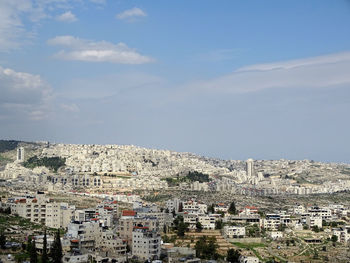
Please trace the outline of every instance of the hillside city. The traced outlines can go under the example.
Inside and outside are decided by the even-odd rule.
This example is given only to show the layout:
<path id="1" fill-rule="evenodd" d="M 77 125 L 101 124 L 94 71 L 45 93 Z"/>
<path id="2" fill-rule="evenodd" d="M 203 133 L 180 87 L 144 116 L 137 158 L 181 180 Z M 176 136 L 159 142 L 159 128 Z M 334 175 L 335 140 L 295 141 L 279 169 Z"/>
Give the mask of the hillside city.
<path id="1" fill-rule="evenodd" d="M 57 144 L 45 142 L 0 141 L 0 188 L 1 193 L 0 220 L 0 244 L 3 254 L 1 261 L 25 262 L 39 256 L 41 261 L 61 256 L 64 263 L 107 262 L 182 262 L 187 263 L 214 262 L 348 262 L 350 254 L 350 177 L 350 164 L 324 163 L 308 160 L 257 160 L 249 159 L 245 161 L 223 160 L 164 150 L 154 150 L 134 146 Z"/>

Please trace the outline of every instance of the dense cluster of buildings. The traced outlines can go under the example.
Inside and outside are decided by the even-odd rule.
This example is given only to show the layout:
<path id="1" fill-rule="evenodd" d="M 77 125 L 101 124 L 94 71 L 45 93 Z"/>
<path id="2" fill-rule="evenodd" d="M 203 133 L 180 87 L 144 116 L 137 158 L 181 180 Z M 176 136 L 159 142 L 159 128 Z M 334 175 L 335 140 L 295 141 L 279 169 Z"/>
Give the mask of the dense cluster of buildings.
<path id="1" fill-rule="evenodd" d="M 39 185 L 45 190 L 74 189 L 85 190 L 90 192 L 99 191 L 163 190 L 168 188 L 168 184 L 165 178 L 184 175 L 190 170 L 210 175 L 210 182 L 182 182 L 177 186 L 171 188 L 189 191 L 214 191 L 253 196 L 286 195 L 301 195 L 331 193 L 350 190 L 350 181 L 347 174 L 350 170 L 350 166 L 328 163 L 318 163 L 311 161 L 290 161 L 286 160 L 270 161 L 255 161 L 249 158 L 246 162 L 238 161 L 226 161 L 201 157 L 188 153 L 180 153 L 163 150 L 153 150 L 132 146 L 108 145 L 87 145 L 47 144 L 41 151 L 39 158 L 46 157 L 58 157 L 65 158 L 66 162 L 65 167 L 61 169 L 57 173 L 53 173 L 45 167 L 37 167 L 33 169 L 27 169 L 22 165 L 26 155 L 24 147 L 18 147 L 17 152 L 17 160 L 12 163 L 8 163 L 3 171 L 0 171 L 0 178 L 5 179 L 10 183 L 14 184 Z"/>
<path id="2" fill-rule="evenodd" d="M 160 259 L 162 254 L 169 256 L 175 248 L 164 243 L 161 236 L 169 232 L 174 226 L 175 219 L 181 218 L 190 231 L 221 229 L 221 236 L 231 242 L 253 237 L 264 232 L 266 237 L 273 240 L 280 239 L 294 231 L 302 231 L 306 229 L 320 230 L 324 231 L 326 237 L 336 236 L 338 241 L 345 243 L 350 242 L 350 226 L 345 223 L 350 214 L 350 209 L 342 205 L 315 206 L 291 205 L 289 209 L 284 211 L 278 211 L 262 214 L 256 206 L 245 206 L 233 213 L 229 208 L 230 203 L 218 203 L 211 207 L 194 199 L 184 200 L 177 198 L 169 199 L 161 206 L 152 203 L 146 204 L 135 197 L 126 204 L 111 198 L 106 198 L 94 207 L 83 209 L 78 209 L 74 206 L 63 202 L 56 202 L 48 198 L 45 193 L 39 192 L 34 195 L 15 195 L 1 201 L 1 208 L 11 208 L 11 213 L 27 219 L 34 223 L 43 224 L 49 228 L 63 229 L 67 232 L 61 239 L 64 251 L 64 262 L 84 263 L 93 260 L 97 262 L 126 262 L 129 256 L 141 261 Z M 36 236 L 37 248 L 42 249 L 43 236 Z M 332 222 L 344 222 L 332 226 Z M 53 238 L 49 236 L 48 241 L 52 243 Z"/>

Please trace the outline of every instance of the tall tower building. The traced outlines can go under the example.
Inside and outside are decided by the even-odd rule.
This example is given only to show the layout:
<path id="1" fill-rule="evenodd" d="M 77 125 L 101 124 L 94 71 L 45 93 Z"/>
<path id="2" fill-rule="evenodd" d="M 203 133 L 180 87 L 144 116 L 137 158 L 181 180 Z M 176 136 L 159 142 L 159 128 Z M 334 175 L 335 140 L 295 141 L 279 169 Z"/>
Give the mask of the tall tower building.
<path id="1" fill-rule="evenodd" d="M 17 148 L 17 161 L 19 162 L 23 162 L 24 160 L 24 156 L 25 152 L 24 151 L 24 147 L 21 147 Z"/>
<path id="2" fill-rule="evenodd" d="M 254 160 L 252 159 L 248 159 L 246 162 L 246 168 L 247 176 L 248 178 L 252 178 L 255 174 L 254 167 Z"/>

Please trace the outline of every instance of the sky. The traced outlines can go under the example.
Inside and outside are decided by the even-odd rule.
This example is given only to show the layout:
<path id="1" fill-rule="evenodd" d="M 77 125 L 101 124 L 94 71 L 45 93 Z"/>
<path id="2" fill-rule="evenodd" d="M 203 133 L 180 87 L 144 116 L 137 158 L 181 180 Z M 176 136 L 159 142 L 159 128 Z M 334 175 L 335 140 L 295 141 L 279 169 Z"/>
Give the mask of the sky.
<path id="1" fill-rule="evenodd" d="M 44 141 L 83 144 L 121 144 L 194 153 L 215 158 L 242 160 L 249 158 L 260 159 L 307 159 L 329 162 L 350 162 L 350 0 L 272 0 L 222 1 L 206 0 L 148 1 L 120 0 L 0 0 L 0 138 L 30 141 Z"/>

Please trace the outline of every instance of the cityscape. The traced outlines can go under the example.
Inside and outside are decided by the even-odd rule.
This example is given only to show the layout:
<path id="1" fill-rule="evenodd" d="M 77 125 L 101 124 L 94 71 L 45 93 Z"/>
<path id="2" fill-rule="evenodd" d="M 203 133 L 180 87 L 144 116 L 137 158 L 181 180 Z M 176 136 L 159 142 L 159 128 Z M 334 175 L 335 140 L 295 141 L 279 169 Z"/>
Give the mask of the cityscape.
<path id="1" fill-rule="evenodd" d="M 38 254 L 42 254 L 44 241 L 49 252 L 55 241 L 56 231 L 59 230 L 62 249 L 62 262 L 141 262 L 145 261 L 160 262 L 200 262 L 207 260 L 242 262 L 282 262 L 333 261 L 347 262 L 350 252 L 347 244 L 350 240 L 350 198 L 349 184 L 350 164 L 324 163 L 307 160 L 300 161 L 284 160 L 257 160 L 249 159 L 245 161 L 223 160 L 204 157 L 193 154 L 123 145 L 81 145 L 38 142 L 1 141 L 2 169 L 0 173 L 2 233 L 6 238 L 2 246 L 7 251 L 17 251 L 24 246 L 28 246 L 28 235 L 33 239 Z M 18 261 L 27 254 L 14 252 L 14 259 Z"/>
<path id="2" fill-rule="evenodd" d="M 295 263 L 350 263 L 350 0 L 283 0 L 199 0 L 153 1 L 131 0 L 0 0 L 0 263 Z"/>

